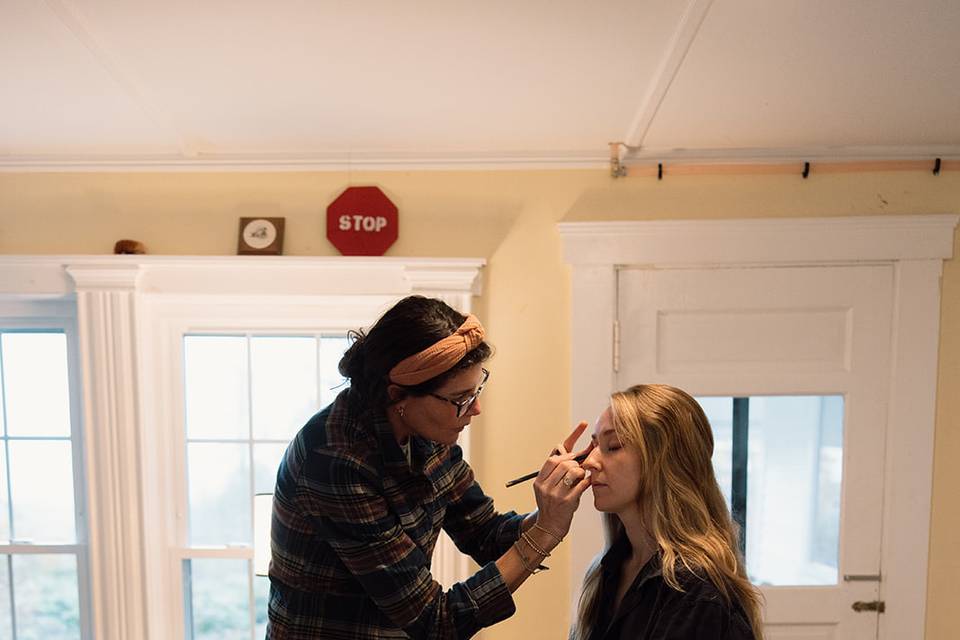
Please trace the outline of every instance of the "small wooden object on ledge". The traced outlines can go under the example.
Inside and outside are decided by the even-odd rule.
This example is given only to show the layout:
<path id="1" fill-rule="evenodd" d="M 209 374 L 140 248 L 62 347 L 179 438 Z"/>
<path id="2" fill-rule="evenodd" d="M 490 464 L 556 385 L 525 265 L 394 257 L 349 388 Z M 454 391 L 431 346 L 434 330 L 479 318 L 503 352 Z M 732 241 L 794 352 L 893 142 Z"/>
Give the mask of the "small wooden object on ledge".
<path id="1" fill-rule="evenodd" d="M 136 240 L 122 239 L 116 242 L 114 246 L 114 254 L 146 254 L 146 249 L 144 244 Z"/>

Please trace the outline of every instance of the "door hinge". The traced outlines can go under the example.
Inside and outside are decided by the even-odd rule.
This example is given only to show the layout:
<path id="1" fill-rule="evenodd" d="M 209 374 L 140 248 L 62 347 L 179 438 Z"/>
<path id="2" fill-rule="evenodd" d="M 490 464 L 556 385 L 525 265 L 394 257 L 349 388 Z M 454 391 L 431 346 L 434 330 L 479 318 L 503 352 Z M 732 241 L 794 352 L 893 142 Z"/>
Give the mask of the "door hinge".
<path id="1" fill-rule="evenodd" d="M 885 612 L 885 601 L 871 601 L 867 602 L 861 601 L 857 601 L 852 604 L 852 609 L 856 612 L 860 613 L 861 612 L 874 611 L 881 614 Z"/>
<path id="2" fill-rule="evenodd" d="M 613 324 L 613 370 L 615 373 L 619 372 L 620 362 L 620 322 L 615 320 Z"/>

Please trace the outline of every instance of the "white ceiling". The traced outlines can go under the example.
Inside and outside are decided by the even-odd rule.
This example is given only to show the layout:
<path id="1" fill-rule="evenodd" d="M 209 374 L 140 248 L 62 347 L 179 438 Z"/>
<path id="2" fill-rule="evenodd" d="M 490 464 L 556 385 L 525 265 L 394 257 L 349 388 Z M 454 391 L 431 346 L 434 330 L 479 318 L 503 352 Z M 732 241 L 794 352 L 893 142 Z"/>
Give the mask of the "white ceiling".
<path id="1" fill-rule="evenodd" d="M 872 157 L 960 156 L 960 0 L 489 0 L 480 3 L 455 0 L 229 0 L 0 0 L 0 168 L 10 170 L 115 167 L 248 167 L 269 168 L 355 166 L 595 166 L 609 158 L 608 142 L 621 140 L 635 147 L 633 157 L 857 156 Z"/>

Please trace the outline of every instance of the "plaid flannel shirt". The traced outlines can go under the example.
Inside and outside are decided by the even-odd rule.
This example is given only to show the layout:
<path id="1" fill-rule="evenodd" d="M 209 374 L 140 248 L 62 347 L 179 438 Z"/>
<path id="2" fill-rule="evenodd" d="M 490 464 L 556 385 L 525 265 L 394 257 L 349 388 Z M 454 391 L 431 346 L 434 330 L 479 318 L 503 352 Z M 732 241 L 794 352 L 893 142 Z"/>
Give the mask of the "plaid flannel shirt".
<path id="1" fill-rule="evenodd" d="M 279 469 L 273 507 L 268 640 L 396 638 L 464 638 L 515 613 L 513 598 L 494 562 L 518 539 L 523 516 L 513 512 L 498 514 L 477 483 L 458 446 L 448 447 L 412 436 L 410 463 L 395 439 L 385 415 L 366 425 L 347 414 L 348 389 L 307 423 L 290 444 Z M 482 566 L 479 572 L 446 591 L 430 575 L 431 555 L 442 527 L 460 549 Z"/>

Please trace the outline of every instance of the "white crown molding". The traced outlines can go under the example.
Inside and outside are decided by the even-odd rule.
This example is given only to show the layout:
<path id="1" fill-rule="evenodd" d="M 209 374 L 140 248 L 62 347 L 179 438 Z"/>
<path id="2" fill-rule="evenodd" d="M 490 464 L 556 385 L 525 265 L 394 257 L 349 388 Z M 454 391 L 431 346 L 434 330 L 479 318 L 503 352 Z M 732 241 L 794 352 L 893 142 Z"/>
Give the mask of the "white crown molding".
<path id="1" fill-rule="evenodd" d="M 596 222 L 571 222 L 557 224 L 563 240 L 565 260 L 572 264 L 638 264 L 666 266 L 760 264 L 801 264 L 813 262 L 847 262 L 947 258 L 952 257 L 954 229 L 960 217 L 953 215 L 877 216 L 814 218 Z"/>
<path id="2" fill-rule="evenodd" d="M 600 143 L 595 150 L 547 150 L 480 152 L 433 152 L 413 153 L 391 152 L 341 152 L 324 154 L 307 152 L 214 154 L 210 153 L 178 154 L 58 154 L 42 155 L 14 154 L 0 155 L 0 172 L 194 172 L 217 171 L 246 172 L 322 171 L 488 170 L 577 169 L 601 169 L 609 166 L 609 158 L 605 143 Z"/>
<path id="3" fill-rule="evenodd" d="M 190 295 L 292 296 L 405 294 L 414 291 L 474 295 L 479 295 L 481 288 L 480 272 L 486 260 L 478 258 L 322 257 L 274 256 L 178 256 L 82 255 L 78 256 L 0 256 L 0 293 L 6 297 L 32 298 L 66 296 L 85 290 L 135 290 L 140 293 Z"/>
<path id="4" fill-rule="evenodd" d="M 406 270 L 406 276 L 413 289 L 424 291 L 468 293 L 474 295 L 479 295 L 482 283 L 479 268 L 483 265 L 482 261 L 460 265 L 447 265 L 439 267 L 435 265 L 407 265 Z"/>
<path id="5" fill-rule="evenodd" d="M 462 170 L 525 170 L 610 169 L 608 141 L 600 141 L 596 149 L 562 150 L 431 152 L 375 152 L 369 151 L 321 153 L 310 152 L 113 154 L 107 153 L 37 155 L 12 153 L 0 154 L 0 173 L 89 172 L 208 172 L 213 171 L 246 172 Z M 933 160 L 960 160 L 960 145 L 875 146 L 719 148 L 682 149 L 672 148 L 630 148 L 623 154 L 622 163 L 627 166 L 654 162 L 713 163 L 719 164 L 758 163 Z"/>

